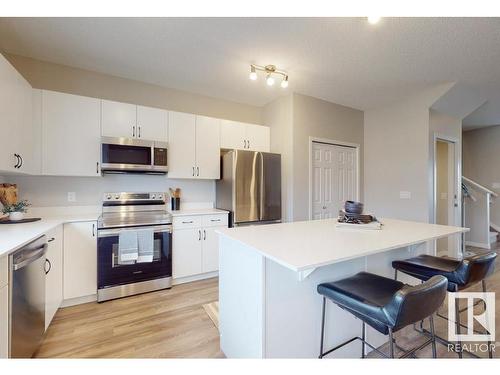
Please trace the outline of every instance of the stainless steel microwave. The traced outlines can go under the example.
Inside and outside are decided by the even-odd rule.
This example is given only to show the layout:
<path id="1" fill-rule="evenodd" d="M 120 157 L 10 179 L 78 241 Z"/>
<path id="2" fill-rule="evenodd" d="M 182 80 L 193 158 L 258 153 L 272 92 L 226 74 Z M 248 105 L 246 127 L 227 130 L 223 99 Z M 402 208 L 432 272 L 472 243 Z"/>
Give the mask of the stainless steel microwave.
<path id="1" fill-rule="evenodd" d="M 168 172 L 167 146 L 166 142 L 151 141 L 128 138 L 102 137 L 101 142 L 101 169 L 103 173 L 139 173 L 164 174 Z"/>

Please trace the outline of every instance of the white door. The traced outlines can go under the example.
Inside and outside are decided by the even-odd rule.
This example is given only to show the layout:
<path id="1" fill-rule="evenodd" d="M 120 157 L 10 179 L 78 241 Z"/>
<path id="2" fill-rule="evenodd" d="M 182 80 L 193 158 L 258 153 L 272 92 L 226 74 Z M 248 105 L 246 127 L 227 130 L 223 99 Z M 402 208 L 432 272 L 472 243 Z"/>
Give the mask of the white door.
<path id="1" fill-rule="evenodd" d="M 64 225 L 64 254 L 63 258 L 64 268 L 64 274 L 63 292 L 64 300 L 97 294 L 97 226 L 96 222 L 78 222 Z"/>
<path id="2" fill-rule="evenodd" d="M 213 118 L 202 116 L 196 116 L 196 175 L 198 178 L 211 179 L 220 179 L 220 120 Z"/>
<path id="3" fill-rule="evenodd" d="M 138 129 L 136 128 L 137 118 L 137 106 L 133 104 L 102 100 L 102 136 L 116 137 L 135 138 L 137 135 Z"/>
<path id="4" fill-rule="evenodd" d="M 313 142 L 312 151 L 312 219 L 319 219 L 334 218 L 338 216 L 339 210 L 343 208 L 345 200 L 357 200 L 357 183 L 357 153 L 355 148 L 321 143 Z"/>
<path id="5" fill-rule="evenodd" d="M 202 231 L 199 227 L 194 229 L 174 229 L 172 247 L 173 251 L 172 256 L 173 258 L 172 263 L 173 279 L 195 275 L 202 273 Z"/>
<path id="6" fill-rule="evenodd" d="M 92 98 L 44 90 L 42 94 L 42 174 L 47 175 L 78 176 L 100 176 L 99 166 L 100 158 L 100 100 Z"/>
<path id="7" fill-rule="evenodd" d="M 168 138 L 167 133 L 168 129 L 167 125 L 168 117 L 168 112 L 165 110 L 151 107 L 137 106 L 137 125 L 136 134 L 137 138 L 163 142 L 167 142 Z"/>
<path id="8" fill-rule="evenodd" d="M 168 178 L 196 178 L 195 143 L 195 134 L 196 116 L 191 114 L 175 112 L 169 112 L 169 118 L 168 123 L 169 129 L 168 134 L 169 138 L 168 161 L 169 167 Z"/>
<path id="9" fill-rule="evenodd" d="M 247 124 L 246 127 L 246 139 L 247 149 L 254 151 L 269 152 L 270 150 L 270 128 L 265 126 L 261 126 L 257 125 Z"/>
<path id="10" fill-rule="evenodd" d="M 208 227 L 203 229 L 203 235 L 202 258 L 202 273 L 217 271 L 219 267 L 219 255 L 218 240 L 218 236 L 214 230 L 225 227 Z"/>
<path id="11" fill-rule="evenodd" d="M 221 120 L 220 129 L 220 147 L 226 149 L 246 149 L 246 124 L 234 121 L 226 120 Z"/>
<path id="12" fill-rule="evenodd" d="M 46 234 L 48 238 L 48 244 L 46 268 L 46 297 L 45 320 L 45 329 L 47 329 L 61 304 L 63 299 L 63 245 L 62 226 L 60 226 Z"/>

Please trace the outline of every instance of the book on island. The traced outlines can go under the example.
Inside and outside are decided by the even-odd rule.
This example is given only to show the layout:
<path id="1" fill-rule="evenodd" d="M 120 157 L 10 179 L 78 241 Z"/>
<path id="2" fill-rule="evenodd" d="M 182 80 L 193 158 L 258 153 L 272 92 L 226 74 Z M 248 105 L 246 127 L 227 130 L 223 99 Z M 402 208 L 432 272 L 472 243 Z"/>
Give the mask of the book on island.
<path id="1" fill-rule="evenodd" d="M 337 228 L 361 229 L 375 230 L 379 230 L 382 228 L 382 224 L 378 221 L 372 221 L 374 222 L 363 224 L 347 223 L 337 222 L 336 225 Z"/>

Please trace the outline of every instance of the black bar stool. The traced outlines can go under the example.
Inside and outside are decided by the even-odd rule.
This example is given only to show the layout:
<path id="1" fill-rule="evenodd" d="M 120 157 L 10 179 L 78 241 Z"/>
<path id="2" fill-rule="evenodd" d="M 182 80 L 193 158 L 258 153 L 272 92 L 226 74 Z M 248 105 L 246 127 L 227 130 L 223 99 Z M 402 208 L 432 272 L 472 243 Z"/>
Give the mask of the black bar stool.
<path id="1" fill-rule="evenodd" d="M 448 291 L 455 292 L 462 290 L 481 282 L 483 292 L 487 292 L 485 279 L 494 271 L 497 254 L 493 252 L 481 254 L 459 260 L 446 257 L 439 257 L 427 255 L 421 255 L 410 259 L 393 261 L 392 265 L 395 270 L 395 278 L 397 281 L 397 272 L 399 271 L 423 281 L 425 281 L 437 275 L 446 277 L 448 281 Z M 457 332 L 459 335 L 463 325 L 460 322 L 460 312 L 465 310 L 460 310 L 458 300 L 455 305 L 455 313 L 456 319 L 455 323 Z M 488 342 L 489 353 L 489 357 L 492 358 L 492 353 L 491 342 Z M 449 341 L 438 336 L 438 340 L 448 345 Z M 462 351 L 458 350 L 458 356 L 462 359 Z M 444 315 L 438 314 L 441 318 L 448 319 Z M 461 341 L 458 341 L 460 348 L 462 347 Z M 476 355 L 469 353 L 474 356 Z"/>
<path id="2" fill-rule="evenodd" d="M 319 359 L 357 339 L 363 342 L 361 358 L 365 357 L 365 344 L 380 354 L 385 357 L 394 358 L 394 341 L 393 333 L 407 326 L 427 318 L 430 320 L 431 331 L 434 332 L 433 315 L 442 304 L 446 295 L 447 281 L 445 277 L 441 276 L 433 277 L 426 282 L 416 286 L 410 286 L 398 281 L 366 272 L 361 272 L 351 277 L 333 282 L 319 284 L 317 290 L 323 297 L 320 351 Z M 326 303 L 326 298 L 363 321 L 362 337 L 355 337 L 325 352 L 323 351 Z M 365 323 L 385 335 L 389 335 L 389 341 L 390 355 L 388 356 L 370 344 L 365 339 Z M 436 358 L 436 347 L 434 333 L 430 339 L 421 345 L 404 353 L 400 358 L 404 358 L 432 343 L 433 358 Z"/>

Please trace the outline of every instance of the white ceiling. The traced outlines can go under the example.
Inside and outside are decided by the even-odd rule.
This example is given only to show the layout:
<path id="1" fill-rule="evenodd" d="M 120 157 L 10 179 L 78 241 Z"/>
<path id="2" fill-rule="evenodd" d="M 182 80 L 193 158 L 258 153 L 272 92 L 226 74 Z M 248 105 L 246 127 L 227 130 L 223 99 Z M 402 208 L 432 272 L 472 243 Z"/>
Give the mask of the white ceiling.
<path id="1" fill-rule="evenodd" d="M 260 106 L 291 90 L 355 108 L 364 109 L 374 108 L 414 93 L 430 85 L 446 82 L 459 82 L 488 101 L 465 120 L 466 125 L 483 125 L 500 124 L 500 18 L 386 18 L 376 25 L 369 25 L 364 18 L 187 18 L 42 18 L 2 18 L 0 22 L 0 49 L 7 52 L 207 95 Z M 278 86 L 270 88 L 261 80 L 254 82 L 248 80 L 249 63 L 274 64 L 290 73 L 290 86 L 286 92 Z"/>

